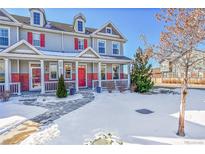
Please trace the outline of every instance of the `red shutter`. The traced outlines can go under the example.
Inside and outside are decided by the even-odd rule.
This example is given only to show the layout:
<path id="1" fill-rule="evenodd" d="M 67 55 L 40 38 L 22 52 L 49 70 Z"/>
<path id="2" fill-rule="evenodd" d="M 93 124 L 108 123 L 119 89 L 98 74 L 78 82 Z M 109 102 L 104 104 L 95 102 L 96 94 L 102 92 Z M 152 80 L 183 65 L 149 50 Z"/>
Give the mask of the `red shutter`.
<path id="1" fill-rule="evenodd" d="M 74 38 L 74 44 L 75 50 L 78 50 L 78 38 Z"/>
<path id="2" fill-rule="evenodd" d="M 84 48 L 85 50 L 88 46 L 88 44 L 87 39 L 84 39 Z"/>
<path id="3" fill-rule="evenodd" d="M 27 40 L 32 46 L 33 40 L 32 32 L 28 32 L 27 36 Z"/>
<path id="4" fill-rule="evenodd" d="M 45 34 L 40 34 L 40 45 L 41 47 L 45 47 Z"/>

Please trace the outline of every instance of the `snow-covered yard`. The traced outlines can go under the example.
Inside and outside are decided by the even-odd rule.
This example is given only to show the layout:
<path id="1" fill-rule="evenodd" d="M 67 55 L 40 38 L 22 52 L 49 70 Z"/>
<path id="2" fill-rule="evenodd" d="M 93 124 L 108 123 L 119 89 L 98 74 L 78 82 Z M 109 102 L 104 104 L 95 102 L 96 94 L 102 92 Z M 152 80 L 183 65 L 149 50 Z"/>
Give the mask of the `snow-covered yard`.
<path id="1" fill-rule="evenodd" d="M 60 133 L 61 135 L 47 144 L 83 144 L 87 140 L 93 137 L 96 133 L 103 132 L 109 132 L 121 138 L 122 142 L 137 144 L 205 144 L 205 99 L 204 90 L 190 90 L 187 105 L 187 112 L 185 129 L 186 131 L 186 137 L 182 138 L 175 135 L 177 130 L 178 122 L 177 116 L 178 116 L 180 96 L 179 94 L 162 94 L 144 95 L 127 92 L 123 94 L 119 93 L 112 93 L 110 94 L 106 92 L 100 94 L 96 94 L 96 97 L 94 101 L 79 109 L 70 113 L 54 122 L 59 125 Z M 149 114 L 141 114 L 136 112 L 137 109 L 148 109 L 153 111 L 155 113 Z"/>
<path id="2" fill-rule="evenodd" d="M 56 125 L 55 129 L 59 129 L 59 133 L 57 137 L 45 143 L 46 144 L 82 144 L 87 143 L 88 140 L 93 139 L 95 135 L 101 132 L 110 133 L 118 137 L 126 144 L 201 144 L 205 144 L 205 90 L 192 90 L 189 91 L 186 109 L 186 118 L 185 129 L 186 137 L 183 138 L 176 136 L 176 134 L 178 123 L 178 115 L 180 99 L 180 94 L 155 94 L 145 95 L 128 92 L 122 93 L 117 92 L 111 93 L 104 92 L 100 94 L 95 93 L 95 100 L 65 115 L 54 121 Z M 20 116 L 19 121 L 24 119 L 33 117 L 46 111 L 44 108 L 32 106 L 28 106 L 16 103 L 14 101 L 11 103 L 0 103 L 0 120 L 5 121 L 5 118 L 12 118 L 12 116 Z M 148 109 L 154 112 L 150 114 L 142 114 L 135 111 L 140 109 Z M 3 129 L 3 125 L 0 121 L 0 128 Z"/>

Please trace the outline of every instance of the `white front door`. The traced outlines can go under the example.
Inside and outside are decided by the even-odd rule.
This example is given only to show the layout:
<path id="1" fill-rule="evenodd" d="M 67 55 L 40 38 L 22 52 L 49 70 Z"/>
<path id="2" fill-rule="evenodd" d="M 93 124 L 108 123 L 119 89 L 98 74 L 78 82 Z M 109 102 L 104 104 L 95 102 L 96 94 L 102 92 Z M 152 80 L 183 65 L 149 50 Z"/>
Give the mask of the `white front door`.
<path id="1" fill-rule="evenodd" d="M 41 70 L 40 63 L 34 62 L 36 63 L 30 63 L 29 68 L 29 84 L 30 88 L 28 88 L 32 91 L 33 90 L 40 90 L 41 88 Z"/>

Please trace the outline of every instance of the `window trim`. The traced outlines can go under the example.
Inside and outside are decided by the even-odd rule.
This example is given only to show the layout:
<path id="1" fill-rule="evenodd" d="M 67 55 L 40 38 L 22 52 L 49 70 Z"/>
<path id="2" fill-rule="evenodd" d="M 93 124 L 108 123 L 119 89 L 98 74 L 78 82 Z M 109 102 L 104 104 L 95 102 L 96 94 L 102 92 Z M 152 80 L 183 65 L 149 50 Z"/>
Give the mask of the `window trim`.
<path id="1" fill-rule="evenodd" d="M 75 28 L 77 32 L 81 33 L 85 33 L 85 25 L 84 20 L 80 19 L 76 19 L 76 23 Z M 81 21 L 82 23 L 82 29 L 84 30 L 80 31 L 78 29 L 78 21 Z"/>
<path id="2" fill-rule="evenodd" d="M 49 62 L 49 80 L 58 80 L 58 63 L 56 62 Z M 52 65 L 55 64 L 57 65 L 57 74 L 55 79 L 51 78 L 51 72 L 50 65 Z"/>
<path id="3" fill-rule="evenodd" d="M 32 42 L 33 46 L 37 47 L 41 47 L 41 35 L 40 37 L 41 33 L 39 32 L 32 32 Z M 34 36 L 35 34 L 39 35 L 39 46 L 35 46 L 34 43 Z"/>
<path id="4" fill-rule="evenodd" d="M 105 68 L 105 79 L 102 79 L 102 72 L 101 75 L 101 80 L 104 80 L 102 81 L 107 80 L 107 65 L 105 64 L 101 64 L 101 72 L 102 70 L 102 66 L 106 67 Z"/>
<path id="5" fill-rule="evenodd" d="M 41 11 L 36 10 L 32 10 L 31 12 L 31 16 L 30 21 L 31 25 L 38 27 L 42 27 L 43 25 L 44 20 L 45 20 Z M 34 13 L 39 13 L 40 15 L 40 24 L 38 25 L 39 24 L 34 24 Z"/>
<path id="6" fill-rule="evenodd" d="M 64 66 L 64 79 L 71 80 L 72 80 L 72 63 L 65 62 L 63 66 Z M 65 65 L 67 64 L 71 66 L 70 74 L 71 72 L 71 77 L 70 78 L 66 78 L 66 74 Z"/>
<path id="7" fill-rule="evenodd" d="M 107 51 L 106 53 L 106 40 L 100 39 L 98 39 L 97 42 L 97 50 L 100 55 L 106 55 Z M 100 53 L 99 50 L 99 42 L 102 41 L 103 41 L 105 45 L 105 53 Z"/>
<path id="8" fill-rule="evenodd" d="M 109 34 L 112 35 L 112 28 L 110 27 L 106 27 L 106 34 Z M 108 33 L 107 30 L 108 29 L 109 29 L 111 33 Z"/>
<path id="9" fill-rule="evenodd" d="M 120 50 L 121 50 L 120 46 L 120 42 L 112 41 L 112 55 L 120 55 Z M 113 50 L 114 48 L 113 49 L 113 44 L 118 44 L 119 48 L 119 53 L 118 54 L 114 54 Z"/>
<path id="10" fill-rule="evenodd" d="M 33 14 L 33 25 L 35 25 L 40 26 L 41 24 L 41 16 L 40 12 L 34 11 Z M 35 12 L 37 14 L 39 14 L 39 24 L 34 23 L 35 19 L 34 16 Z"/>
<path id="11" fill-rule="evenodd" d="M 112 64 L 112 80 L 119 80 L 120 78 L 120 64 Z M 118 65 L 119 67 L 119 74 L 118 72 L 119 76 L 119 79 L 114 79 L 114 73 L 113 69 L 114 65 Z"/>
<path id="12" fill-rule="evenodd" d="M 84 46 L 84 38 L 78 38 L 78 51 L 83 51 L 85 49 Z M 83 49 L 80 49 L 79 46 L 79 41 L 82 41 L 83 43 Z"/>
<path id="13" fill-rule="evenodd" d="M 0 45 L 0 47 L 4 47 L 2 48 L 10 46 L 10 27 L 2 26 L 0 26 L 0 28 L 5 29 L 9 30 L 8 31 L 8 45 Z"/>

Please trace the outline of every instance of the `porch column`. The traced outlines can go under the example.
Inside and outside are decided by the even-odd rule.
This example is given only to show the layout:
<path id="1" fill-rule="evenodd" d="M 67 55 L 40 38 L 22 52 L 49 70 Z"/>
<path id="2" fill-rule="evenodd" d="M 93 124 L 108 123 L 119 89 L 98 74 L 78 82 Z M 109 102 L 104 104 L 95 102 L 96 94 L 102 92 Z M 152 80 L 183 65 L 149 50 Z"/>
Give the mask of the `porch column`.
<path id="1" fill-rule="evenodd" d="M 5 64 L 5 91 L 9 91 L 10 90 L 9 81 L 9 59 L 5 58 L 4 60 Z"/>
<path id="2" fill-rule="evenodd" d="M 58 67 L 59 79 L 60 77 L 60 76 L 64 74 L 63 71 L 63 60 L 58 60 Z"/>
<path id="3" fill-rule="evenodd" d="M 44 70 L 44 60 L 40 60 L 41 64 L 41 94 L 45 94 L 45 83 Z"/>
<path id="4" fill-rule="evenodd" d="M 99 82 L 98 87 L 101 87 L 101 62 L 98 62 L 98 84 Z"/>
<path id="5" fill-rule="evenodd" d="M 79 89 L 78 84 L 78 61 L 76 61 L 75 64 L 75 87 L 77 93 Z"/>
<path id="6" fill-rule="evenodd" d="M 130 80 L 131 82 L 130 73 L 130 64 L 131 63 L 127 64 L 128 76 L 128 88 L 130 88 Z"/>

